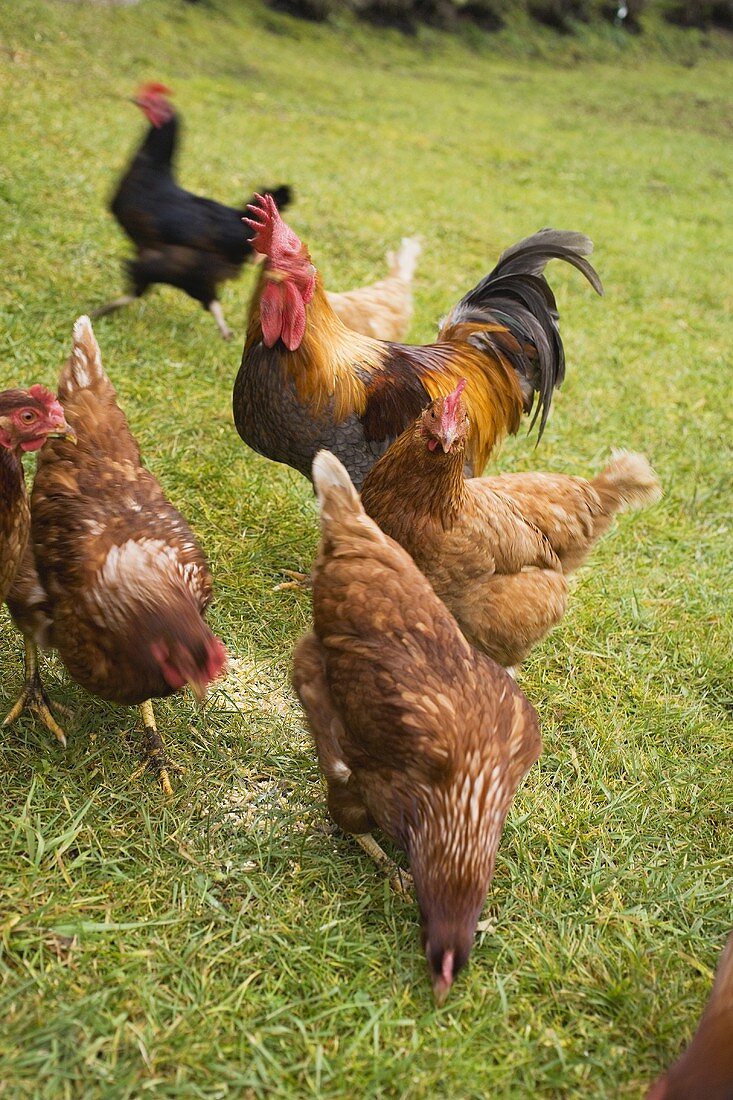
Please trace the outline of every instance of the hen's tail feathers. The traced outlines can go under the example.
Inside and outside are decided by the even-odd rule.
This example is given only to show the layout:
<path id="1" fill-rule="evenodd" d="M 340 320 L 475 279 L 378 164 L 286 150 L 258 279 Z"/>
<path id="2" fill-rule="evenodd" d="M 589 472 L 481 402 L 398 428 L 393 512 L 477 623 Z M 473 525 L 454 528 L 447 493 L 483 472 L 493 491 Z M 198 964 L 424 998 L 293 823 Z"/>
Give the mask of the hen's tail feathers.
<path id="1" fill-rule="evenodd" d="M 421 240 L 417 237 L 403 237 L 398 252 L 388 251 L 387 258 L 390 276 L 396 277 L 411 284 L 415 272 L 417 261 L 422 250 Z"/>
<path id="2" fill-rule="evenodd" d="M 468 338 L 474 345 L 495 354 L 498 350 L 510 360 L 520 379 L 525 399 L 525 411 L 531 411 L 535 393 L 539 396 L 530 428 L 540 416 L 538 439 L 542 436 L 550 408 L 554 388 L 562 383 L 565 372 L 565 360 L 555 297 L 543 274 L 546 264 L 552 259 L 562 259 L 580 270 L 600 296 L 604 292 L 598 274 L 585 258 L 593 252 L 592 241 L 582 233 L 546 228 L 519 242 L 504 252 L 494 270 L 477 284 L 455 307 L 443 327 L 474 322 L 477 326 L 499 324 L 509 329 L 518 345 L 508 349 L 506 341 L 497 340 L 493 333 L 479 327 Z"/>
<path id="3" fill-rule="evenodd" d="M 599 495 L 607 512 L 611 513 L 630 510 L 636 510 L 655 503 L 661 499 L 662 490 L 657 476 L 645 455 L 623 450 L 614 450 L 610 461 L 603 471 L 592 480 L 592 485 Z"/>
<path id="4" fill-rule="evenodd" d="M 75 323 L 73 329 L 71 356 L 62 370 L 59 382 L 59 396 L 62 400 L 80 390 L 87 389 L 102 397 L 115 399 L 115 391 L 102 366 L 101 353 L 88 316 L 82 315 Z"/>
<path id="5" fill-rule="evenodd" d="M 346 469 L 337 457 L 327 450 L 320 450 L 313 460 L 312 475 L 320 510 L 322 528 L 327 527 L 330 521 L 343 509 L 354 514 L 362 514 L 363 510 L 359 496 Z"/>

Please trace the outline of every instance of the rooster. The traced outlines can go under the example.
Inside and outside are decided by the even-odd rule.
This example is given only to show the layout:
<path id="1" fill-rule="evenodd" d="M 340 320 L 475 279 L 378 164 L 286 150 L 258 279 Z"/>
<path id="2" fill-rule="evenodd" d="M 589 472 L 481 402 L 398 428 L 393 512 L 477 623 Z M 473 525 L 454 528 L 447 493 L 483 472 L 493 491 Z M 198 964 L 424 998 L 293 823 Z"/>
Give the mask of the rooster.
<path id="1" fill-rule="evenodd" d="M 462 376 L 468 379 L 465 398 L 475 430 L 466 455 L 472 474 L 481 473 L 492 450 L 505 434 L 517 432 L 522 414 L 530 412 L 536 395 L 541 433 L 549 411 L 553 390 L 564 377 L 564 357 L 554 296 L 541 272 L 550 258 L 562 258 L 579 269 L 600 294 L 602 285 L 586 257 L 593 249 L 588 238 L 578 233 L 543 230 L 506 251 L 493 271 L 457 304 L 441 328 L 438 343 L 422 347 L 380 342 L 346 329 L 332 310 L 307 249 L 281 218 L 272 197 L 258 195 L 246 222 L 256 231 L 252 246 L 266 257 L 252 302 L 242 361 L 233 392 L 234 421 L 241 438 L 256 451 L 310 476 L 313 457 L 323 447 L 340 457 L 358 489 L 375 461 L 433 398 L 450 393 Z"/>
<path id="2" fill-rule="evenodd" d="M 244 262 L 254 256 L 249 234 L 242 229 L 242 216 L 245 212 L 183 190 L 176 182 L 173 164 L 177 146 L 179 119 L 168 97 L 172 93 L 164 85 L 152 82 L 143 85 L 133 101 L 148 119 L 150 127 L 141 146 L 123 176 L 112 199 L 110 210 L 137 250 L 137 257 L 127 264 L 131 285 L 129 292 L 97 310 L 93 316 L 99 317 L 130 303 L 145 293 L 150 284 L 163 283 L 182 289 L 212 314 L 224 340 L 232 338 L 218 298 L 218 287 L 223 281 L 237 277 Z M 273 189 L 273 201 L 283 209 L 292 199 L 288 185 Z"/>
<path id="3" fill-rule="evenodd" d="M 146 763 L 157 773 L 165 794 L 171 794 L 167 757 L 155 723 L 151 698 L 166 696 L 188 684 L 201 699 L 209 683 L 221 674 L 227 654 L 202 617 L 212 597 L 211 579 L 205 558 L 184 518 L 166 499 L 156 478 L 142 467 L 139 448 L 117 403 L 115 391 L 102 366 L 99 349 L 89 319 L 82 316 L 74 326 L 72 355 L 60 375 L 59 399 L 78 440 L 76 448 L 63 441 L 52 442 L 40 453 L 31 501 L 32 561 L 27 555 L 8 603 L 32 653 L 38 644 L 55 646 L 71 678 L 92 694 L 121 705 L 140 705 L 145 729 Z M 12 714 L 16 717 L 28 695 L 29 684 Z"/>
<path id="4" fill-rule="evenodd" d="M 5 600 L 16 581 L 27 547 L 30 529 L 30 510 L 21 457 L 23 453 L 39 450 L 50 439 L 66 439 L 72 443 L 76 441 L 75 433 L 66 420 L 62 406 L 51 392 L 40 385 L 34 385 L 29 390 L 11 389 L 0 393 L 0 604 Z M 57 736 L 62 732 L 51 712 L 49 703 L 36 672 L 31 653 L 26 650 L 26 665 L 29 684 L 33 687 L 32 705 L 42 719 Z M 12 712 L 5 721 L 13 718 Z"/>
<path id="5" fill-rule="evenodd" d="M 733 1096 L 733 934 L 732 932 L 721 955 L 711 995 L 691 1043 L 678 1060 L 648 1091 L 646 1100 L 730 1100 Z"/>
<path id="6" fill-rule="evenodd" d="M 466 964 L 492 875 L 504 821 L 515 791 L 541 749 L 536 712 L 506 672 L 466 643 L 455 621 L 408 555 L 366 516 L 346 470 L 336 457 L 324 451 L 314 461 L 313 476 L 321 512 L 321 543 L 314 569 L 313 598 L 314 629 L 297 644 L 292 681 L 304 708 L 327 783 L 329 812 L 338 826 L 360 838 L 367 851 L 381 861 L 388 859 L 368 833 L 376 825 L 407 852 L 420 911 L 422 937 L 435 999 L 442 1004 L 458 971 Z"/>
<path id="7" fill-rule="evenodd" d="M 390 251 L 386 254 L 389 270 L 387 277 L 371 285 L 360 287 L 348 292 L 327 292 L 328 303 L 343 323 L 355 331 L 377 339 L 398 341 L 406 335 L 413 314 L 412 284 L 416 263 L 421 250 L 419 239 L 404 237 L 397 253 Z"/>
<path id="8" fill-rule="evenodd" d="M 505 667 L 517 666 L 565 613 L 568 594 L 566 575 L 583 562 L 598 539 L 607 531 L 616 512 L 653 503 L 662 495 L 656 475 L 643 455 L 617 451 L 606 468 L 593 479 L 537 473 L 466 479 L 463 472 L 469 443 L 469 419 L 462 397 L 465 381 L 461 380 L 451 395 L 435 399 L 374 466 L 363 483 L 362 500 L 366 513 L 409 552 L 453 613 L 469 641 Z"/>

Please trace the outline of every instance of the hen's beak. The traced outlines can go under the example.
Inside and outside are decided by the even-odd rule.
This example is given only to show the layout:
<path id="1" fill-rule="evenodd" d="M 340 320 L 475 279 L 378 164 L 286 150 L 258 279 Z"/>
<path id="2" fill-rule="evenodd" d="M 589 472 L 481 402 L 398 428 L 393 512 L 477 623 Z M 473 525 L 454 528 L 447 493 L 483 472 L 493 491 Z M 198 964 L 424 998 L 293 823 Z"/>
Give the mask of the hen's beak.
<path id="1" fill-rule="evenodd" d="M 78 442 L 78 438 L 74 429 L 69 424 L 65 424 L 52 431 L 47 434 L 47 438 L 52 439 L 64 439 L 76 445 Z"/>
<path id="2" fill-rule="evenodd" d="M 266 271 L 266 277 L 271 281 L 277 284 L 280 284 L 286 281 L 288 276 L 285 272 L 275 268 L 271 268 Z"/>
<path id="3" fill-rule="evenodd" d="M 443 953 L 441 973 L 431 972 L 431 980 L 434 999 L 437 1007 L 442 1007 L 447 998 L 453 982 L 454 970 L 454 951 L 451 948 Z"/>
<path id="4" fill-rule="evenodd" d="M 207 695 L 208 684 L 196 681 L 189 681 L 189 685 L 198 703 L 203 705 Z"/>
<path id="5" fill-rule="evenodd" d="M 435 975 L 432 979 L 432 985 L 434 1000 L 437 1007 L 440 1008 L 445 1004 L 452 985 L 452 979 L 448 980 L 441 975 Z"/>
<path id="6" fill-rule="evenodd" d="M 447 455 L 450 451 L 452 446 L 455 441 L 457 433 L 455 429 L 448 429 L 442 433 L 440 440 L 443 450 Z"/>

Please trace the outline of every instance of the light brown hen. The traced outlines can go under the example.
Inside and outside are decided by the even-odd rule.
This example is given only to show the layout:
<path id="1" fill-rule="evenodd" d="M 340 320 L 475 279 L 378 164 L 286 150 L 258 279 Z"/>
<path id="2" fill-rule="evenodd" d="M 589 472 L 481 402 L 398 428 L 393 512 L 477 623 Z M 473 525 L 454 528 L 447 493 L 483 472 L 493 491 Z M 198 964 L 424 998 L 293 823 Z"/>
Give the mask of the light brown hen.
<path id="1" fill-rule="evenodd" d="M 626 508 L 639 508 L 658 499 L 661 491 L 656 476 L 644 456 L 617 451 L 606 468 L 595 479 L 535 473 L 466 479 L 464 475 L 469 423 L 459 384 L 451 395 L 436 399 L 398 439 L 367 475 L 362 492 L 363 507 L 384 531 L 403 545 L 452 611 L 468 640 L 507 668 L 517 665 L 564 615 L 568 597 L 566 574 L 582 563 L 598 539 L 608 530 L 615 513 Z"/>
<path id="2" fill-rule="evenodd" d="M 328 302 L 343 324 L 355 331 L 376 339 L 386 341 L 401 341 L 406 335 L 412 318 L 413 308 L 412 282 L 421 247 L 418 239 L 405 237 L 397 252 L 388 251 L 387 256 L 389 270 L 386 277 L 370 285 L 359 287 L 347 292 L 325 292 Z"/>

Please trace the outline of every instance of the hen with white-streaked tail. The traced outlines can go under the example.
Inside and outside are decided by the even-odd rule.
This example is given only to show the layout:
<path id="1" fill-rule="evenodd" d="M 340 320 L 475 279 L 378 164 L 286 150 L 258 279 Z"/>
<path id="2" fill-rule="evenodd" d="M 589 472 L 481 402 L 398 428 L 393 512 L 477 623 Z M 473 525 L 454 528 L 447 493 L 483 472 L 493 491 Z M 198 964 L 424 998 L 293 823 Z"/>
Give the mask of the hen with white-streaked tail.
<path id="1" fill-rule="evenodd" d="M 146 762 L 156 771 L 166 794 L 171 792 L 167 760 L 153 716 L 151 698 L 166 696 L 188 684 L 200 699 L 223 669 L 226 655 L 223 645 L 202 617 L 212 597 L 212 581 L 204 555 L 184 517 L 170 504 L 156 478 L 142 466 L 140 452 L 103 365 L 89 319 L 82 316 L 74 326 L 72 353 L 59 380 L 59 399 L 79 441 L 75 447 L 64 441 L 50 442 L 40 456 L 31 502 L 31 553 L 27 555 L 7 604 L 30 645 L 53 645 L 72 678 L 92 694 L 122 705 L 141 705 L 145 729 Z"/>
<path id="2" fill-rule="evenodd" d="M 328 788 L 328 806 L 333 820 L 382 862 L 390 862 L 368 833 L 379 827 L 407 853 L 420 912 L 423 944 L 436 1003 L 443 1004 L 457 973 L 466 964 L 491 879 L 505 818 L 519 783 L 542 750 L 536 712 L 507 673 L 467 643 L 455 621 L 405 551 L 368 518 L 345 468 L 333 455 L 322 451 L 314 460 L 313 475 L 321 512 L 321 542 L 313 574 L 313 631 L 301 639 L 295 651 L 293 681 L 305 711 Z"/>

